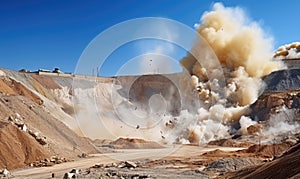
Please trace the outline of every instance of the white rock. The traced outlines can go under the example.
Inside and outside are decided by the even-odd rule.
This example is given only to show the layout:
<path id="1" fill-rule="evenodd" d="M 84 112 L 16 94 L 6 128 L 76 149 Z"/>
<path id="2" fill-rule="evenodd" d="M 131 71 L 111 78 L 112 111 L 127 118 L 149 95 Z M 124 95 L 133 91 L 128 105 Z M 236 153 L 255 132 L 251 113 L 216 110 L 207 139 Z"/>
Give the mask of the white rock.
<path id="1" fill-rule="evenodd" d="M 0 76 L 6 76 L 6 73 L 1 70 L 0 71 Z"/>
<path id="2" fill-rule="evenodd" d="M 133 162 L 129 161 L 125 161 L 126 167 L 131 168 L 135 168 L 138 166 Z"/>
<path id="3" fill-rule="evenodd" d="M 193 75 L 192 74 L 191 80 L 191 84 L 193 88 L 197 88 L 199 79 L 198 78 L 197 76 Z"/>
<path id="4" fill-rule="evenodd" d="M 27 132 L 27 127 L 25 123 L 22 127 L 22 131 Z"/>
<path id="5" fill-rule="evenodd" d="M 70 173 L 79 174 L 79 170 L 74 168 L 68 173 Z"/>
<path id="6" fill-rule="evenodd" d="M 34 136 L 37 137 L 39 136 L 39 132 L 34 132 Z"/>
<path id="7" fill-rule="evenodd" d="M 15 113 L 16 120 L 17 119 L 21 119 L 21 115 L 19 113 Z"/>
<path id="8" fill-rule="evenodd" d="M 62 178 L 65 179 L 71 179 L 75 177 L 75 173 L 65 173 L 64 177 Z"/>
<path id="9" fill-rule="evenodd" d="M 6 169 L 5 168 L 2 172 L 3 175 L 7 176 L 10 172 Z"/>

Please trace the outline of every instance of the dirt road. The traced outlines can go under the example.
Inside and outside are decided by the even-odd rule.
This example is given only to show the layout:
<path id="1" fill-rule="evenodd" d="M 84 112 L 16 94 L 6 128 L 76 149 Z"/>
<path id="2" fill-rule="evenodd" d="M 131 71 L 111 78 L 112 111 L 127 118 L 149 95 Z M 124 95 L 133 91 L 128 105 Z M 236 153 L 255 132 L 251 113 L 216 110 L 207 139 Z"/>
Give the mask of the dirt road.
<path id="1" fill-rule="evenodd" d="M 76 160 L 77 161 L 58 164 L 50 167 L 32 168 L 28 168 L 20 169 L 12 171 L 12 178 L 32 179 L 51 178 L 51 173 L 55 173 L 56 178 L 62 178 L 65 172 L 69 172 L 72 168 L 81 169 L 88 168 L 96 164 L 109 164 L 115 162 L 129 160 L 141 160 L 148 159 L 155 160 L 159 159 L 163 157 L 180 157 L 184 158 L 189 157 L 198 156 L 206 152 L 215 150 L 220 149 L 226 151 L 234 151 L 242 149 L 242 148 L 208 147 L 204 148 L 197 146 L 190 146 L 176 146 L 168 148 L 158 149 L 142 149 L 136 150 L 132 149 L 124 150 L 116 150 L 112 153 L 100 154 L 96 154 L 92 155 L 88 158 Z"/>

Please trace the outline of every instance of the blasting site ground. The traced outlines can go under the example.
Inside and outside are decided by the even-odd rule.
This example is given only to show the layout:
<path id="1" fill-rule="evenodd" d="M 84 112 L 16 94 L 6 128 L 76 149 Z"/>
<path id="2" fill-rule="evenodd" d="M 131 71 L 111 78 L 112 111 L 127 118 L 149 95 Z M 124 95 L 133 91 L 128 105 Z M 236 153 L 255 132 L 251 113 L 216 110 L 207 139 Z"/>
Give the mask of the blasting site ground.
<path id="1" fill-rule="evenodd" d="M 63 178 L 64 173 L 71 171 L 72 167 L 81 170 L 77 176 L 79 178 L 97 178 L 101 177 L 108 178 L 122 178 L 120 177 L 131 178 L 135 176 L 143 178 L 203 178 L 201 177 L 208 178 L 210 172 L 202 172 L 203 167 L 213 158 L 229 155 L 233 155 L 232 151 L 240 150 L 244 148 L 236 148 L 212 146 L 203 148 L 198 146 L 185 145 L 183 146 L 176 146 L 170 148 L 152 149 L 110 149 L 109 153 L 101 154 L 95 154 L 91 155 L 87 158 L 78 160 L 71 162 L 55 165 L 50 167 L 36 168 L 27 168 L 16 170 L 12 172 L 12 178 L 50 178 L 51 174 L 55 173 L 56 178 Z M 219 156 L 216 155 L 213 157 L 203 155 L 214 151 L 218 148 Z M 125 161 L 129 161 L 133 163 L 132 166 L 124 164 Z M 252 165 L 260 163 L 260 160 L 253 160 Z M 235 154 L 236 157 L 245 155 L 243 154 Z M 222 154 L 219 153 L 222 149 Z"/>
<path id="2" fill-rule="evenodd" d="M 94 91 L 93 81 L 85 77 L 78 77 L 78 89 L 72 89 L 73 76 L 39 75 L 32 73 L 22 73 L 1 69 L 0 86 L 0 178 L 7 178 L 1 173 L 5 167 L 10 171 L 9 178 L 26 178 L 30 179 L 39 178 L 63 178 L 68 171 L 71 178 L 74 174 L 78 178 L 252 178 L 297 177 L 300 172 L 300 149 L 299 144 L 300 134 L 298 129 L 284 133 L 275 133 L 269 136 L 260 136 L 256 134 L 268 126 L 269 117 L 275 115 L 280 116 L 273 120 L 278 122 L 283 121 L 290 127 L 298 121 L 288 121 L 275 112 L 282 107 L 289 109 L 294 113 L 299 115 L 299 96 L 298 83 L 285 83 L 279 82 L 273 85 L 273 78 L 278 79 L 275 72 L 265 79 L 277 89 L 267 89 L 251 107 L 253 112 L 250 116 L 265 119 L 247 128 L 248 134 L 244 135 L 233 135 L 201 145 L 195 144 L 178 145 L 180 144 L 168 145 L 139 137 L 144 133 L 137 133 L 141 130 L 134 127 L 131 131 L 132 136 L 126 136 L 113 139 L 104 136 L 100 139 L 90 139 L 84 136 L 77 124 L 74 114 L 79 110 L 83 110 L 82 106 L 72 107 L 72 100 L 75 92 L 84 95 Z M 147 84 L 154 89 L 161 89 L 163 84 L 170 85 L 164 79 L 160 79 L 155 76 L 146 76 L 132 85 L 137 89 L 148 88 Z M 113 116 L 111 106 L 107 105 L 108 95 L 106 91 L 114 78 L 100 78 L 99 92 L 104 112 Z M 294 74 L 298 74 L 299 70 L 286 70 L 279 81 L 292 80 L 297 78 L 289 78 Z M 120 82 L 133 81 L 128 77 L 122 77 Z M 156 131 L 160 139 L 164 138 L 160 131 Z M 119 127 L 116 123 L 116 131 L 126 129 Z M 72 173 L 73 167 L 79 172 Z M 141 97 L 148 97 L 142 93 Z M 144 83 L 144 79 L 149 83 Z M 138 100 L 148 100 L 142 98 Z M 172 77 L 177 78 L 176 74 Z"/>
<path id="3" fill-rule="evenodd" d="M 55 178 L 63 178 L 65 173 L 69 172 L 74 168 L 78 170 L 75 176 L 78 178 L 242 178 L 249 175 L 258 178 L 264 178 L 279 175 L 277 170 L 281 167 L 286 165 L 286 163 L 291 164 L 284 169 L 286 173 L 280 173 L 281 177 L 289 176 L 293 176 L 299 173 L 300 168 L 297 164 L 299 161 L 300 148 L 298 144 L 280 157 L 278 156 L 289 149 L 289 145 L 279 145 L 260 146 L 254 145 L 247 147 L 248 143 L 239 143 L 246 147 L 227 147 L 211 145 L 203 147 L 192 145 L 175 145 L 157 149 L 115 149 L 103 147 L 98 148 L 106 153 L 90 155 L 86 158 L 81 159 L 48 167 L 34 168 L 28 167 L 12 171 L 10 178 L 29 178 L 27 179 L 51 178 L 53 173 Z M 126 145 L 132 145 L 129 139 L 122 139 L 124 145 L 127 140 Z M 232 144 L 232 141 L 221 140 L 224 145 Z M 273 159 L 274 152 L 276 152 L 277 159 Z M 292 155 L 296 158 L 291 158 Z"/>

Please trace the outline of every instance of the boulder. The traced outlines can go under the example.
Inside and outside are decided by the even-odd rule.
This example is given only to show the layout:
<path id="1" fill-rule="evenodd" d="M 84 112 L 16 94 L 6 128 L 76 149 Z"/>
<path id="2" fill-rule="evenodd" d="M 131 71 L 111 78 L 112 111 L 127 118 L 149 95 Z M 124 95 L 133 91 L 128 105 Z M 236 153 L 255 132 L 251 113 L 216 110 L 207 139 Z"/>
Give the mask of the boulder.
<path id="1" fill-rule="evenodd" d="M 135 168 L 138 166 L 133 162 L 129 161 L 125 161 L 125 164 L 127 168 Z"/>

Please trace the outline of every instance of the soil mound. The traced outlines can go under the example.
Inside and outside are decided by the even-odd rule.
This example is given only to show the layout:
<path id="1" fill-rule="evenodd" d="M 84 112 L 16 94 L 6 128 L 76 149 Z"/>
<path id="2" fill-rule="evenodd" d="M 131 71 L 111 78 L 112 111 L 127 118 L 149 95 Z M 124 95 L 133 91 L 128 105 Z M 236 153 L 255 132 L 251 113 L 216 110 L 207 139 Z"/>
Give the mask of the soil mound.
<path id="1" fill-rule="evenodd" d="M 226 172 L 240 170 L 247 167 L 255 166 L 261 164 L 261 160 L 260 160 L 256 158 L 248 157 L 244 157 L 246 158 L 240 157 L 242 158 L 225 158 L 213 161 L 205 168 L 205 171 L 211 171 L 222 172 Z"/>
<path id="2" fill-rule="evenodd" d="M 94 140 L 90 140 L 92 141 L 90 142 L 96 146 L 109 145 L 112 141 L 113 140 L 105 139 L 96 139 Z"/>
<path id="3" fill-rule="evenodd" d="M 256 179 L 264 178 L 297 178 L 299 177 L 300 169 L 300 164 L 299 166 L 300 158 L 300 149 L 299 144 L 295 146 L 289 151 L 281 157 L 272 161 L 273 162 L 267 163 L 258 167 L 248 168 L 250 169 L 240 171 L 235 173 L 231 173 L 226 177 L 231 178 L 258 178 Z"/>
<path id="4" fill-rule="evenodd" d="M 31 136 L 27 133 L 18 129 L 18 128 L 10 123 L 0 122 L 0 159 L 0 168 L 5 168 L 12 169 L 24 166 L 32 162 L 43 159 L 47 158 L 49 156 L 46 148 L 41 145 Z"/>
<path id="5" fill-rule="evenodd" d="M 280 92 L 264 92 L 257 100 L 257 101 L 250 106 L 251 110 L 252 110 L 250 115 L 252 119 L 263 121 L 269 120 L 271 114 L 275 114 L 283 107 L 287 108 L 288 109 L 299 109 L 300 107 L 300 90 L 298 89 L 296 90 L 292 90 Z"/>
<path id="6" fill-rule="evenodd" d="M 42 76 L 34 74 L 32 75 L 31 76 L 31 77 L 41 84 L 44 88 L 49 89 L 61 89 L 61 87 L 53 80 L 54 79 L 48 76 Z"/>
<path id="7" fill-rule="evenodd" d="M 37 136 L 46 137 L 46 142 L 45 146 L 50 155 L 53 156 L 64 157 L 72 160 L 83 153 L 97 153 L 97 150 L 92 146 L 86 138 L 80 137 L 63 123 L 59 120 L 53 117 L 50 112 L 46 111 L 43 106 L 37 105 L 34 102 L 23 96 L 6 96 L 1 98 L 0 99 L 0 121 L 6 122 L 10 120 L 12 116 L 18 116 L 18 121 L 22 121 L 28 127 L 28 131 L 32 131 L 33 134 L 38 132 Z M 34 145 L 22 138 L 20 140 L 19 138 L 6 136 L 9 132 L 6 131 L 5 128 L 0 128 L 0 134 L 4 134 L 1 136 L 6 139 L 13 144 L 8 143 L 7 146 L 9 146 L 7 149 L 11 154 L 13 156 L 18 156 L 21 151 L 11 150 L 16 146 L 20 146 L 25 150 L 31 150 L 30 146 Z M 0 158 L 1 163 L 3 161 L 17 163 L 12 167 L 19 167 L 23 165 L 28 162 L 20 161 L 16 160 L 16 157 L 13 158 L 13 160 L 2 158 Z M 34 162 L 35 154 L 34 152 L 32 153 L 27 153 L 26 156 L 31 160 L 29 161 Z M 4 146 L 0 146 L 0 152 L 4 151 Z M 27 135 L 34 140 L 36 140 L 27 133 L 22 135 Z M 37 152 L 40 150 L 37 150 L 33 147 L 32 150 Z M 11 136 L 15 133 L 18 134 L 17 132 L 12 132 Z"/>
<path id="8" fill-rule="evenodd" d="M 5 79 L 0 79 L 0 93 L 2 93 L 4 95 L 17 95 L 17 93 L 8 85 L 6 83 L 4 80 Z"/>
<path id="9" fill-rule="evenodd" d="M 202 155 L 203 156 L 210 158 L 212 157 L 212 158 L 227 157 L 231 157 L 235 156 L 235 154 L 231 152 L 226 152 L 222 150 L 218 149 L 215 150 L 207 152 Z"/>
<path id="10" fill-rule="evenodd" d="M 110 142 L 110 145 L 112 145 L 117 149 L 151 149 L 162 148 L 164 147 L 155 142 L 151 141 L 147 141 L 142 139 L 130 138 L 118 138 L 118 139 L 112 142 Z"/>
<path id="11" fill-rule="evenodd" d="M 242 150 L 242 152 L 251 153 L 253 153 L 259 156 L 267 158 L 271 158 L 275 156 L 280 155 L 289 149 L 292 145 L 292 143 L 287 142 L 285 143 L 276 144 L 264 145 L 260 145 L 256 144 L 249 147 L 248 149 Z"/>
<path id="12" fill-rule="evenodd" d="M 8 78 L 4 78 L 0 79 L 0 93 L 2 93 L 4 95 L 10 95 L 14 96 L 19 95 L 24 96 L 36 103 L 40 105 L 43 104 L 43 100 L 41 99 L 35 94 L 31 91 L 29 90 L 20 83 L 12 79 Z"/>
<path id="13" fill-rule="evenodd" d="M 237 142 L 231 139 L 221 139 L 219 140 L 211 141 L 207 144 L 210 145 L 214 145 L 224 147 L 248 147 L 252 144 L 244 142 Z"/>

